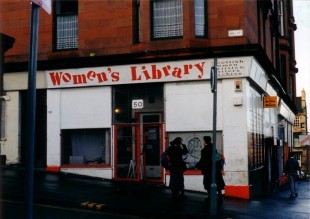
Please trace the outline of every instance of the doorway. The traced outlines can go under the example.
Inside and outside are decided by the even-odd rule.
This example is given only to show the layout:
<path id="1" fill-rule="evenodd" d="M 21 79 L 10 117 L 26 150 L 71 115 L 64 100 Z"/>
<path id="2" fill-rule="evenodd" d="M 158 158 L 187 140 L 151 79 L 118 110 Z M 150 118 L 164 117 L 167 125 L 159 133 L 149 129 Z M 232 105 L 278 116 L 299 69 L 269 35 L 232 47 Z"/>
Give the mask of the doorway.
<path id="1" fill-rule="evenodd" d="M 115 153 L 114 160 L 114 178 L 117 180 L 137 181 L 154 182 L 163 182 L 163 169 L 160 164 L 160 156 L 163 150 L 164 144 L 164 137 L 162 117 L 162 113 L 136 113 L 136 123 L 128 124 L 118 124 L 114 126 L 114 149 Z"/>

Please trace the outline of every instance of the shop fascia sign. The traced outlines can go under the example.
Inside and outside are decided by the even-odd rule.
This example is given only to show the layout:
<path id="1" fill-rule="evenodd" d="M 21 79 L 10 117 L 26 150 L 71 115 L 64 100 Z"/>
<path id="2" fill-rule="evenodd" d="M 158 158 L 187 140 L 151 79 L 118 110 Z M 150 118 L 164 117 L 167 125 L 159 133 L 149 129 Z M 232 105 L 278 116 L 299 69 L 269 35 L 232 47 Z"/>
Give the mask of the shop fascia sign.
<path id="1" fill-rule="evenodd" d="M 98 86 L 124 84 L 144 83 L 163 82 L 182 81 L 205 80 L 210 79 L 210 70 L 214 63 L 214 59 L 197 59 L 193 60 L 177 61 L 169 62 L 149 63 L 101 67 L 59 70 L 45 71 L 48 88 L 74 87 L 91 86 Z M 218 59 L 218 63 L 217 68 L 218 78 L 227 78 L 244 77 L 248 76 L 252 57 L 237 57 L 233 58 L 226 58 Z"/>
<path id="2" fill-rule="evenodd" d="M 263 101 L 264 99 L 264 108 L 277 108 L 278 106 L 277 96 L 264 96 Z"/>

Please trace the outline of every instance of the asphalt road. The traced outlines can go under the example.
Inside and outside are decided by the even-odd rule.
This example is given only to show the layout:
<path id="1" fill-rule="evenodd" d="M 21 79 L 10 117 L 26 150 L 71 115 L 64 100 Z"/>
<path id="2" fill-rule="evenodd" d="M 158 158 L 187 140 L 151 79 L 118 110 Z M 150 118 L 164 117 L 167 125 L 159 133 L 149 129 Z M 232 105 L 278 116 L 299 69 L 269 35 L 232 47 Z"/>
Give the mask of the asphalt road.
<path id="1" fill-rule="evenodd" d="M 203 218 L 230 219 L 290 219 L 294 218 L 303 219 L 310 219 L 310 182 L 299 182 L 299 196 L 295 199 L 288 199 L 289 193 L 288 187 L 280 188 L 274 193 L 264 198 L 253 200 L 244 200 L 225 197 L 223 205 L 219 206 L 218 213 L 215 217 L 210 217 L 210 208 L 204 200 L 206 196 L 206 193 L 201 193 L 186 191 L 187 199 L 175 204 L 171 198 L 171 192 L 168 188 L 136 183 L 132 184 L 116 185 L 113 181 L 60 173 L 50 173 L 43 171 L 35 172 L 34 201 L 34 219 L 58 218 L 83 218 L 84 216 L 90 219 L 95 218 L 144 218 L 148 219 L 167 218 L 187 219 L 189 218 L 198 219 Z M 1 218 L 8 219 L 12 214 L 14 219 L 19 219 L 18 217 L 24 215 L 23 204 L 26 200 L 25 193 L 25 175 L 23 170 L 5 168 L 0 170 L 0 198 L 3 202 L 2 211 L 0 205 L 0 211 L 4 214 Z M 99 207 L 101 203 L 104 207 L 100 211 L 94 210 L 92 206 Z M 84 203 L 88 203 L 85 208 L 80 206 Z"/>
<path id="2" fill-rule="evenodd" d="M 52 205 L 40 204 L 34 204 L 33 209 L 33 218 L 36 219 L 104 219 L 142 219 L 141 217 L 121 214 L 111 213 L 100 211 L 86 209 L 80 208 L 64 207 Z M 26 219 L 24 205 L 22 202 L 5 200 L 1 200 L 0 205 L 2 206 L 2 210 L 0 213 L 0 219 Z"/>

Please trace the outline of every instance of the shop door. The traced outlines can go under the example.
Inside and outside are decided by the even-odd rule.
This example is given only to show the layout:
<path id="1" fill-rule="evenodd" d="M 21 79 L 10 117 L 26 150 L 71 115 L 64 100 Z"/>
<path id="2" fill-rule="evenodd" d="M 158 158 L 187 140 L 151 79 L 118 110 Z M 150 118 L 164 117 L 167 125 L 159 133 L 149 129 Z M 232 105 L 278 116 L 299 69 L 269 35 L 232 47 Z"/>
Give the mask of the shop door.
<path id="1" fill-rule="evenodd" d="M 121 124 L 115 125 L 114 130 L 115 155 L 114 158 L 114 177 L 116 180 L 135 181 L 163 182 L 163 169 L 160 164 L 160 155 L 163 150 L 163 125 L 161 122 L 161 114 L 147 114 L 137 114 L 137 123 L 133 124 Z"/>
<path id="2" fill-rule="evenodd" d="M 163 170 L 160 163 L 160 156 L 162 152 L 163 144 L 163 126 L 161 122 L 161 114 L 140 114 L 140 124 L 142 136 L 140 136 L 141 142 L 142 153 L 141 154 L 142 173 L 144 181 L 163 181 Z"/>

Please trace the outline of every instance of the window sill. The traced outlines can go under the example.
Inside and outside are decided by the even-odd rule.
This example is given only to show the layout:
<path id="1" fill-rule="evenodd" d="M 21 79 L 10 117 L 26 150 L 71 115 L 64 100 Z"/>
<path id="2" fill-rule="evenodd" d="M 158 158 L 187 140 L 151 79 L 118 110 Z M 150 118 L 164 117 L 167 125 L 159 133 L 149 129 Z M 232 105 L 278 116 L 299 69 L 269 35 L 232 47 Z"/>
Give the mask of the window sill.
<path id="1" fill-rule="evenodd" d="M 200 170 L 186 170 L 184 173 L 184 175 L 202 175 L 202 171 Z M 166 171 L 166 175 L 170 175 L 170 171 Z"/>
<path id="2" fill-rule="evenodd" d="M 59 167 L 62 168 L 111 168 L 111 165 L 109 164 L 63 164 Z"/>

